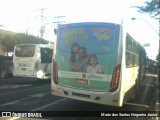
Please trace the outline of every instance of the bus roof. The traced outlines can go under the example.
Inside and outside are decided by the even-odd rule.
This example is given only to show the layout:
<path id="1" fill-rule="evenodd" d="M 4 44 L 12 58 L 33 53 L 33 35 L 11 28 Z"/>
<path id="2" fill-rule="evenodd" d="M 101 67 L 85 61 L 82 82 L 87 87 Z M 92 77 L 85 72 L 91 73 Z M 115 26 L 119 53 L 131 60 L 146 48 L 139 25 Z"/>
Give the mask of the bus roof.
<path id="1" fill-rule="evenodd" d="M 103 22 L 79 22 L 75 23 L 65 23 L 60 25 L 60 26 L 64 26 L 69 25 L 70 26 L 74 26 L 87 25 L 97 25 L 95 24 L 99 25 L 102 24 L 100 25 L 104 24 L 117 25 L 121 26 L 122 25 L 117 23 Z"/>
<path id="2" fill-rule="evenodd" d="M 24 44 L 18 44 L 14 46 L 27 45 L 34 45 L 44 47 L 53 47 L 54 44 L 37 44 L 28 43 Z"/>

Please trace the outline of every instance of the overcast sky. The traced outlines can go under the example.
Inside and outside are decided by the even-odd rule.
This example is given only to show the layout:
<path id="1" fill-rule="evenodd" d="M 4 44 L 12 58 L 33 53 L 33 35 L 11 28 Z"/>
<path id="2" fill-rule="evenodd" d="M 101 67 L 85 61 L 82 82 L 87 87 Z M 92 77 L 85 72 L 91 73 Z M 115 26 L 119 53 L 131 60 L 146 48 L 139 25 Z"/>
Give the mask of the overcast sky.
<path id="1" fill-rule="evenodd" d="M 44 18 L 42 23 L 45 24 L 45 31 L 44 38 L 53 41 L 54 37 L 53 29 L 56 25 L 53 24 L 53 22 L 57 22 L 57 19 L 53 17 L 60 16 L 66 16 L 60 19 L 60 21 L 65 21 L 65 23 L 80 22 L 114 22 L 119 23 L 123 22 L 127 27 L 129 32 L 133 37 L 136 40 L 141 44 L 150 43 L 150 47 L 146 48 L 149 57 L 154 59 L 158 52 L 158 36 L 154 30 L 149 26 L 151 25 L 158 33 L 158 20 L 152 19 L 149 15 L 145 14 L 138 13 L 135 8 L 131 8 L 131 6 L 137 6 L 144 5 L 144 0 L 0 0 L 0 25 L 5 26 L 0 28 L 16 32 L 21 32 L 25 33 L 28 29 L 28 33 L 36 36 L 40 36 L 41 18 L 42 12 L 40 9 L 44 8 L 43 14 Z M 135 20 L 131 20 L 132 17 L 142 18 Z"/>

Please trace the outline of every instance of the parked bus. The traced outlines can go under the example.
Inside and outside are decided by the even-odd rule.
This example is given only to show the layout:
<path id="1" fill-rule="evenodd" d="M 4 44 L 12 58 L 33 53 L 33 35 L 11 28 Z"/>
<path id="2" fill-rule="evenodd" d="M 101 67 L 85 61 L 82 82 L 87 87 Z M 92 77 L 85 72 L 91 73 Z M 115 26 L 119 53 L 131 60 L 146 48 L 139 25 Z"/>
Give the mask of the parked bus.
<path id="1" fill-rule="evenodd" d="M 76 23 L 59 25 L 57 39 L 52 62 L 53 66 L 51 82 L 51 94 L 55 95 L 85 101 L 107 105 L 116 106 L 120 107 L 126 102 L 134 96 L 141 83 L 144 78 L 145 74 L 145 67 L 146 53 L 144 48 L 137 42 L 127 33 L 123 29 L 122 25 L 118 24 L 110 23 L 105 23 L 90 22 L 86 23 Z"/>
<path id="2" fill-rule="evenodd" d="M 14 67 L 13 74 L 14 76 L 25 77 L 30 77 L 42 79 L 46 79 L 51 78 L 51 70 L 52 58 L 53 48 L 53 44 L 18 44 L 20 45 L 16 45 L 14 49 L 13 60 Z"/>

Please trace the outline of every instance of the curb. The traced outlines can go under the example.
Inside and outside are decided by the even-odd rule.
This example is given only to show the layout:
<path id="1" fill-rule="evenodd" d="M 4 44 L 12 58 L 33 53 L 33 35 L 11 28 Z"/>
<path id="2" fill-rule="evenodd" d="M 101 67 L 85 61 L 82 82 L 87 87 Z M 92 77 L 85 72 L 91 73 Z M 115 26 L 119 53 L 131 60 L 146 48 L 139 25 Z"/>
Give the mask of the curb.
<path id="1" fill-rule="evenodd" d="M 155 111 L 157 115 L 158 116 L 154 119 L 156 120 L 160 120 L 160 95 L 159 97 L 160 93 L 160 84 L 158 78 L 158 77 L 154 79 L 154 85 L 155 89 L 154 87 L 155 91 L 154 95 L 155 105 Z"/>

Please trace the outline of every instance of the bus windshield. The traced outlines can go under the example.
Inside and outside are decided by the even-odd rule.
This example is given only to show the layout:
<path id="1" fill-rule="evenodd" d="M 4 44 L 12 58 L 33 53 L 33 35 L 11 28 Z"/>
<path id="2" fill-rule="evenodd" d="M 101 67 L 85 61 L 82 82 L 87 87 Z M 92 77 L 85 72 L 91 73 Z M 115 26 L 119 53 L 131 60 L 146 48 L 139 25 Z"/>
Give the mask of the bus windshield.
<path id="1" fill-rule="evenodd" d="M 85 47 L 89 53 L 100 54 L 108 54 L 114 52 L 115 46 L 115 42 L 116 30 L 114 25 L 112 24 L 106 24 L 98 25 L 94 24 L 96 25 L 88 26 L 83 25 L 71 26 L 72 25 L 61 26 L 59 36 L 60 37 L 59 44 L 59 49 L 64 52 L 71 52 L 71 47 L 72 49 L 73 44 L 76 44 L 75 43 L 82 47 Z"/>
<path id="2" fill-rule="evenodd" d="M 15 56 L 18 57 L 33 57 L 35 53 L 35 49 L 36 45 L 19 45 L 15 47 Z"/>

